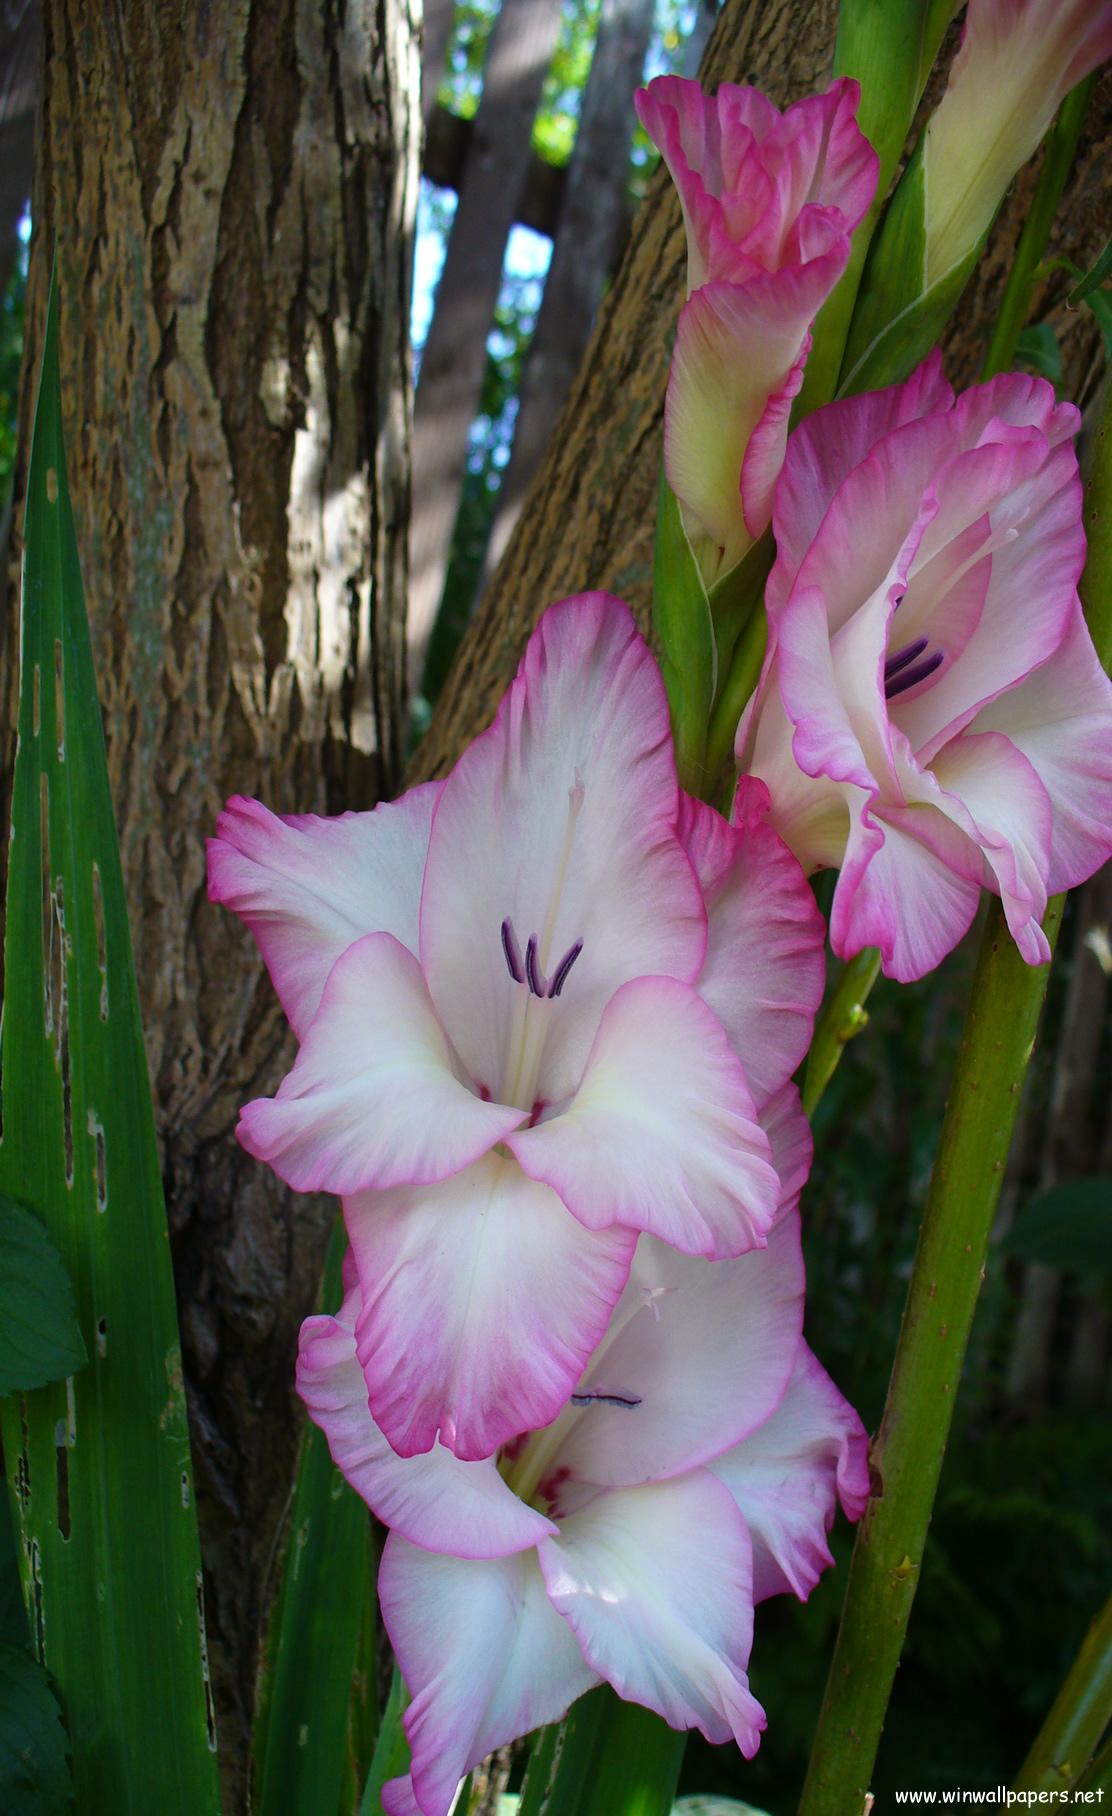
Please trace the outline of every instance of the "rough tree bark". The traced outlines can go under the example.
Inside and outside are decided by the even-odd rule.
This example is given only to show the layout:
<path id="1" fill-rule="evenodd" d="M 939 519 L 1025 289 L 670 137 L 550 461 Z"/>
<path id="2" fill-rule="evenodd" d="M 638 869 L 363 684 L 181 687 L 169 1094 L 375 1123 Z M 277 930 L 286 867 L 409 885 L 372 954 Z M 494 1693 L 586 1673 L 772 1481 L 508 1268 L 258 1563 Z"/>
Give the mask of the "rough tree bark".
<path id="1" fill-rule="evenodd" d="M 578 589 L 605 588 L 627 598 L 644 627 L 648 624 L 656 488 L 671 337 L 684 289 L 685 250 L 679 207 L 663 167 L 652 183 L 544 461 L 529 489 L 519 522 L 464 639 L 411 775 L 417 780 L 445 773 L 464 743 L 489 721 L 535 620 L 547 604 Z M 705 86 L 728 80 L 757 82 L 780 106 L 829 81 L 837 7 L 831 0 L 726 0 L 700 69 Z M 1064 198 L 1054 244 L 1086 269 L 1112 234 L 1112 193 L 1103 177 L 1112 136 L 1112 75 L 1105 73 L 1095 93 L 1081 149 Z M 1035 166 L 1021 173 L 1001 213 L 985 258 L 946 344 L 947 372 L 957 385 L 975 380 L 984 351 L 983 325 L 991 322 L 1036 178 Z M 1087 313 L 1063 308 L 1070 279 L 1055 273 L 1034 300 L 1034 320 L 1050 308 L 1063 347 L 1065 392 L 1083 397 L 1099 364 L 1099 338 Z M 929 105 L 942 80 L 936 73 L 923 106 Z"/>
<path id="2" fill-rule="evenodd" d="M 29 419 L 52 242 L 57 234 L 68 449 L 165 1166 L 193 1427 L 227 1808 L 242 1808 L 245 1739 L 265 1578 L 289 1484 L 296 1431 L 291 1366 L 298 1324 L 313 1298 L 331 1204 L 291 1198 L 232 1138 L 238 1105 L 275 1085 L 292 1057 L 284 1022 L 250 941 L 205 899 L 204 838 L 228 792 L 257 795 L 280 811 L 369 804 L 396 784 L 399 761 L 408 470 L 408 270 L 420 134 L 416 20 L 402 0 L 117 0 L 45 0 L 43 108 L 37 165 L 23 420 Z M 3 698 L 13 698 L 15 638 L 7 637 Z"/>

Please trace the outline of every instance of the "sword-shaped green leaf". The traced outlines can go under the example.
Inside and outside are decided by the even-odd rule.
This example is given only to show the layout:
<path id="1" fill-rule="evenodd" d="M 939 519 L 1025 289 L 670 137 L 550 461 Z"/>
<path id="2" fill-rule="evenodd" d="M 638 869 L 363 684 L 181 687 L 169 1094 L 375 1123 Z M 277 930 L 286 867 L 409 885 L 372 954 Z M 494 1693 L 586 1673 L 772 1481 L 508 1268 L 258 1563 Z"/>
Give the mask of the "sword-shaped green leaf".
<path id="1" fill-rule="evenodd" d="M 19 741 L 14 783 L 7 910 L 0 1189 L 40 1217 L 69 1275 L 88 1363 L 66 1380 L 0 1401 L 0 1426 L 15 1505 L 20 1566 L 34 1649 L 58 1693 L 70 1740 L 77 1807 L 122 1816 L 201 1816 L 218 1808 L 214 1722 L 205 1661 L 199 1549 L 168 1236 L 118 848 L 65 465 L 57 358 L 58 311 L 52 288 L 27 490 L 22 605 Z"/>
<path id="2" fill-rule="evenodd" d="M 531 1751 L 518 1816 L 668 1816 L 672 1810 L 686 1739 L 645 1707 L 621 1701 L 610 1687 L 604 1685 L 580 1698 L 562 1722 L 538 1731 Z"/>
<path id="3" fill-rule="evenodd" d="M 374 1621 L 371 1520 L 367 1508 L 332 1463 L 325 1436 L 314 1424 L 306 1425 L 300 1449 L 296 1486 L 282 1569 L 282 1580 L 265 1652 L 254 1741 L 257 1816 L 332 1816 L 355 1801 L 341 1796 L 342 1786 L 365 1778 L 373 1740 L 360 1716 L 363 1703 L 374 1704 L 372 1644 L 369 1659 L 360 1656 L 361 1631 Z M 330 1247 L 321 1296 L 324 1310 L 334 1311 L 341 1298 L 341 1267 L 346 1238 L 339 1220 Z"/>

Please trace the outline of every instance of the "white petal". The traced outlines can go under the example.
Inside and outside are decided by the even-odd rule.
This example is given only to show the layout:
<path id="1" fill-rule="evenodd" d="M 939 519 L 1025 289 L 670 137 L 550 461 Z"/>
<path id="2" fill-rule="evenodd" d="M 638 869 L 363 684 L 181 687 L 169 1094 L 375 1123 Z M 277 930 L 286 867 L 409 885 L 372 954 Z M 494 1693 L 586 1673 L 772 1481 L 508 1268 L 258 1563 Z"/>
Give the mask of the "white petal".
<path id="1" fill-rule="evenodd" d="M 386 1629 L 413 1700 L 404 1718 L 412 1755 L 411 1784 L 396 1779 L 383 1793 L 384 1807 L 393 1813 L 407 1810 L 407 1794 L 423 1816 L 446 1816 L 460 1779 L 493 1749 L 563 1715 L 571 1703 L 600 1680 L 583 1657 L 570 1630 L 550 1604 L 534 1551 L 490 1561 L 464 1560 L 428 1553 L 392 1532 L 387 1541 L 379 1574 L 379 1594 Z"/>
<path id="2" fill-rule="evenodd" d="M 524 1113 L 479 1099 L 455 1074 L 447 1041 L 434 1013 L 417 959 L 389 934 L 375 934 L 354 942 L 335 964 L 294 1065 L 273 1099 L 258 1099 L 245 1106 L 237 1133 L 243 1145 L 297 1189 L 351 1193 L 365 1188 L 432 1183 L 465 1168 L 521 1123 Z"/>
<path id="3" fill-rule="evenodd" d="M 752 1637 L 751 1545 L 746 1526 L 729 1492 L 706 1470 L 695 1470 L 671 1482 L 602 1492 L 590 1505 L 562 1522 L 558 1537 L 541 1542 L 539 1556 L 552 1604 L 566 1617 L 589 1663 L 625 1698 L 651 1707 L 675 1728 L 698 1727 L 712 1743 L 734 1738 L 746 1758 L 755 1754 L 766 1717 L 749 1691 L 746 1673 Z"/>
<path id="4" fill-rule="evenodd" d="M 826 1542 L 839 1498 L 848 1517 L 855 1520 L 862 1514 L 869 1492 L 866 1434 L 860 1420 L 805 1344 L 800 1345 L 793 1379 L 780 1404 L 766 1424 L 709 1466 L 731 1491 L 749 1526 L 754 1547 L 754 1592 L 757 1602 L 774 1593 L 792 1592 L 805 1601 L 821 1573 L 833 1560 Z"/>
<path id="5" fill-rule="evenodd" d="M 419 902 L 433 810 L 444 783 L 436 782 L 414 788 L 398 800 L 365 812 L 326 818 L 314 815 L 277 816 L 258 802 L 234 796 L 219 819 L 216 838 L 208 842 L 209 896 L 239 914 L 255 936 L 293 1029 L 300 1037 L 315 1012 L 332 964 L 351 943 L 369 932 L 388 931 L 413 952 L 417 949 Z"/>
<path id="6" fill-rule="evenodd" d="M 620 988 L 606 1008 L 578 1092 L 562 1114 L 507 1137 L 507 1144 L 530 1175 L 553 1186 L 573 1214 L 591 1229 L 620 1224 L 655 1234 L 682 1250 L 714 1258 L 739 1254 L 761 1243 L 775 1213 L 779 1188 L 767 1140 L 757 1121 L 742 1068 L 714 1014 L 691 987 L 668 977 L 641 978 Z"/>

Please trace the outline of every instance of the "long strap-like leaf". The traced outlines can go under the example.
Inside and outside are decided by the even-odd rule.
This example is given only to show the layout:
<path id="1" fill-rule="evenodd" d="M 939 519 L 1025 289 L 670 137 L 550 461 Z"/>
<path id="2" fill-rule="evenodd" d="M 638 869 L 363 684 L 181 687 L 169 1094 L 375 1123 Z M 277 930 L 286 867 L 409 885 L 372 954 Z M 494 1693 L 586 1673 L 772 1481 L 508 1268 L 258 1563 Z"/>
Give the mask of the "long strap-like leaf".
<path id="1" fill-rule="evenodd" d="M 344 1792 L 347 1773 L 352 1785 L 363 1782 L 377 1729 L 374 1675 L 375 1612 L 372 1533 L 369 1511 L 333 1464 L 323 1432 L 310 1423 L 303 1433 L 289 1527 L 282 1560 L 280 1586 L 264 1650 L 253 1742 L 256 1816 L 330 1816 L 354 1806 L 355 1797 Z M 324 1310 L 334 1311 L 341 1298 L 341 1264 L 347 1237 L 339 1219 L 330 1244 L 321 1297 Z"/>
<path id="2" fill-rule="evenodd" d="M 218 1808 L 214 1723 L 205 1662 L 199 1547 L 168 1237 L 118 849 L 65 464 L 59 389 L 57 299 L 52 287 L 28 482 L 22 598 L 21 695 L 7 906 L 0 1189 L 40 1216 L 69 1270 L 89 1361 L 68 1380 L 0 1400 L 0 1418 L 9 1480 L 14 1486 L 22 1575 L 35 1649 L 56 1685 L 72 1745 L 77 1808 L 123 1816 L 201 1816 Z"/>

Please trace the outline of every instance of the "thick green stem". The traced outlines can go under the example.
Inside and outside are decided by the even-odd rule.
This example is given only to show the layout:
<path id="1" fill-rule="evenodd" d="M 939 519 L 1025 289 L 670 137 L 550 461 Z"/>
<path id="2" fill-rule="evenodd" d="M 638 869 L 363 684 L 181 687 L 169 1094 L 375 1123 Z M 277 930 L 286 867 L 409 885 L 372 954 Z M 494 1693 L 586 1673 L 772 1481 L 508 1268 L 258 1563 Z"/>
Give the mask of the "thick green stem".
<path id="1" fill-rule="evenodd" d="M 1030 208 L 1020 236 L 991 338 L 982 375 L 987 380 L 1013 365 L 1020 335 L 1026 323 L 1038 268 L 1044 256 L 1057 210 L 1073 161 L 1095 75 L 1078 85 L 1066 98 L 1047 137 L 1044 160 Z"/>
<path id="2" fill-rule="evenodd" d="M 1013 944 L 998 902 L 991 905 L 924 1216 L 882 1424 L 871 1453 L 874 1492 L 858 1532 L 840 1629 L 800 1809 L 801 1816 L 856 1816 L 863 1808 L 919 1574 L 924 1546 L 1024 1076 L 1046 990 L 1048 968 L 1027 968 Z M 1043 926 L 1053 949 L 1061 919 L 1063 897 L 1050 904 Z"/>
<path id="3" fill-rule="evenodd" d="M 1112 1595 L 1087 1632 L 1077 1656 L 1042 1727 L 1014 1783 L 1014 1790 L 1060 1790 L 1071 1784 L 1083 1773 L 1112 1718 Z"/>

